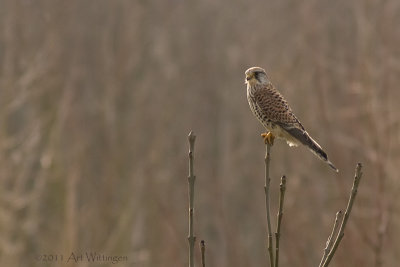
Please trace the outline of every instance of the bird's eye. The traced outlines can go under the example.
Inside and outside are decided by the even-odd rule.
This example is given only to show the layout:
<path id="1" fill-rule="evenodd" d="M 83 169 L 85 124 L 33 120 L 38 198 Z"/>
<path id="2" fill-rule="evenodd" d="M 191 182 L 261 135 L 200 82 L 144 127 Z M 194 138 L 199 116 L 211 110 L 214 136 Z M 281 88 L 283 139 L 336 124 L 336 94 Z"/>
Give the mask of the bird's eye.
<path id="1" fill-rule="evenodd" d="M 248 82 L 251 78 L 251 76 L 247 76 L 246 79 Z"/>

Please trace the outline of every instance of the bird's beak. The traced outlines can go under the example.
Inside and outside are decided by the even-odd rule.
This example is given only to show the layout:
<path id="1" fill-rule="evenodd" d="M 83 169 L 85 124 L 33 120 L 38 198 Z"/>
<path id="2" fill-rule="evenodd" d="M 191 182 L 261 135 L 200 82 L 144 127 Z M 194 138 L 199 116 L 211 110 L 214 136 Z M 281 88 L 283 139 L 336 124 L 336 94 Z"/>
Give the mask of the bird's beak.
<path id="1" fill-rule="evenodd" d="M 249 81 L 250 80 L 252 79 L 252 76 L 248 75 L 246 75 L 245 82 L 246 85 Z"/>

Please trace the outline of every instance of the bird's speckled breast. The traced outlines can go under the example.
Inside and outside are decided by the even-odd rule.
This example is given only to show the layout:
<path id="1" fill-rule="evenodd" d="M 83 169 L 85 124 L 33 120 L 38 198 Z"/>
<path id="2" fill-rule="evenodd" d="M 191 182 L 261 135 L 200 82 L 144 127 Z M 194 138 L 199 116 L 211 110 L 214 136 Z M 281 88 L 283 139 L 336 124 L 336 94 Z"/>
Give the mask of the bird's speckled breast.
<path id="1" fill-rule="evenodd" d="M 272 132 L 276 127 L 276 125 L 269 120 L 266 115 L 256 103 L 255 99 L 250 95 L 248 94 L 247 96 L 249 105 L 251 110 L 256 117 L 260 122 L 267 130 Z"/>
<path id="2" fill-rule="evenodd" d="M 286 141 L 289 145 L 290 146 L 298 146 L 299 142 L 294 138 L 278 125 L 271 121 L 258 105 L 256 103 L 255 99 L 249 94 L 247 94 L 248 102 L 251 110 L 256 117 L 260 122 L 266 129 L 268 131 L 272 133 L 275 137 L 286 140 Z"/>

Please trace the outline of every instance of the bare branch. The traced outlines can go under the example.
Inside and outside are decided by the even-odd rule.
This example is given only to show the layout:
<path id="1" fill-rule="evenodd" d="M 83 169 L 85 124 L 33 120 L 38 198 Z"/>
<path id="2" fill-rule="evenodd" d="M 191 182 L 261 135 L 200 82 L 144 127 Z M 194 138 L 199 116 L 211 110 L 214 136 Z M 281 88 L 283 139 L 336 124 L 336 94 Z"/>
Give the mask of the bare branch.
<path id="1" fill-rule="evenodd" d="M 270 182 L 269 172 L 270 166 L 270 153 L 271 145 L 268 143 L 266 143 L 265 165 L 265 184 L 264 188 L 265 192 L 266 210 L 267 227 L 268 241 L 268 251 L 270 262 L 270 266 L 273 267 L 274 265 L 273 253 L 272 232 L 271 228 L 270 209 L 270 202 L 269 198 L 270 198 L 269 194 Z"/>
<path id="2" fill-rule="evenodd" d="M 324 263 L 328 255 L 331 250 L 333 244 L 334 238 L 337 234 L 338 226 L 339 228 L 339 224 L 338 222 L 342 220 L 343 214 L 343 212 L 342 211 L 338 211 L 335 218 L 334 225 L 332 229 L 331 235 L 328 238 L 328 239 L 326 243 L 326 247 L 325 247 L 323 256 L 319 265 L 319 267 L 321 267 L 323 263 Z"/>
<path id="3" fill-rule="evenodd" d="M 356 167 L 355 175 L 351 192 L 350 196 L 345 212 L 344 217 L 341 223 L 338 234 L 337 235 L 334 243 L 331 250 L 330 250 L 326 259 L 322 266 L 323 267 L 324 267 L 328 266 L 334 255 L 344 235 L 344 230 L 351 212 L 352 208 L 357 192 L 359 183 L 362 176 L 362 174 L 361 170 L 362 166 L 359 162 Z"/>
<path id="4" fill-rule="evenodd" d="M 205 241 L 203 240 L 202 239 L 200 244 L 201 250 L 201 261 L 202 267 L 205 267 Z"/>
<path id="5" fill-rule="evenodd" d="M 188 178 L 189 188 L 189 234 L 188 238 L 189 246 L 189 267 L 194 267 L 194 246 L 196 238 L 194 235 L 193 224 L 194 202 L 194 187 L 196 176 L 195 178 L 194 171 L 194 146 L 196 137 L 193 133 L 192 131 L 191 131 L 188 136 L 189 144 L 189 174 Z"/>
<path id="6" fill-rule="evenodd" d="M 277 216 L 277 226 L 275 235 L 276 241 L 275 260 L 275 265 L 273 266 L 278 267 L 279 265 L 279 247 L 281 227 L 281 223 L 283 215 L 283 206 L 285 193 L 286 187 L 286 178 L 287 177 L 283 176 L 281 178 L 280 188 L 279 203 L 279 208 Z"/>

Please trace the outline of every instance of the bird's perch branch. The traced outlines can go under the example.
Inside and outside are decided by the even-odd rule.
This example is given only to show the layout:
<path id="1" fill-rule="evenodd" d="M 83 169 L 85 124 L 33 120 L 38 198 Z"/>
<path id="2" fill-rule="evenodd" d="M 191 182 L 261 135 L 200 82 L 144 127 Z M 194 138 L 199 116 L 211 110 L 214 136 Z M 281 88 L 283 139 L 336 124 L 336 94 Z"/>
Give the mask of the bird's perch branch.
<path id="1" fill-rule="evenodd" d="M 335 236 L 336 229 L 338 224 L 337 224 L 341 219 L 341 212 L 337 213 L 333 229 L 331 235 L 329 236 L 322 260 L 319 266 L 322 267 L 327 267 L 332 259 L 344 235 L 344 230 L 351 212 L 352 208 L 357 192 L 359 183 L 361 179 L 362 175 L 362 170 L 361 172 L 362 166 L 359 162 L 356 167 L 355 175 L 352 188 L 347 206 L 344 215 L 343 219 L 340 225 L 339 230 L 336 236 L 335 241 L 332 246 L 332 241 Z"/>
<path id="2" fill-rule="evenodd" d="M 279 208 L 277 216 L 277 226 L 275 236 L 275 243 L 276 247 L 275 254 L 275 265 L 273 266 L 278 267 L 279 265 L 279 246 L 281 227 L 281 223 L 283 215 L 283 207 L 284 199 L 286 188 L 286 176 L 282 176 L 281 179 L 280 187 L 279 204 Z"/>
<path id="3" fill-rule="evenodd" d="M 272 145 L 267 142 L 266 144 L 265 165 L 265 183 L 264 188 L 265 192 L 266 212 L 267 225 L 268 245 L 268 251 L 270 263 L 270 267 L 274 267 L 273 246 L 272 233 L 271 229 L 270 208 L 270 198 L 269 194 L 270 184 L 270 178 L 269 174 L 270 164 L 270 150 Z"/>
<path id="4" fill-rule="evenodd" d="M 188 238 L 189 246 L 189 267 L 194 267 L 194 247 L 196 238 L 194 235 L 193 225 L 194 207 L 194 187 L 196 176 L 195 178 L 194 171 L 194 147 L 196 136 L 192 133 L 194 132 L 190 132 L 188 136 L 189 144 L 189 174 L 188 178 L 189 190 L 189 234 Z"/>

